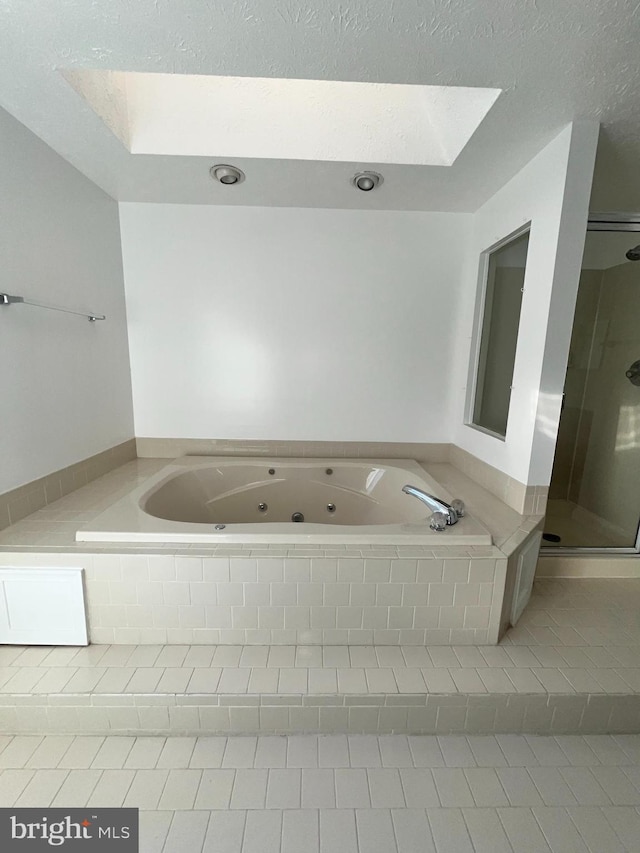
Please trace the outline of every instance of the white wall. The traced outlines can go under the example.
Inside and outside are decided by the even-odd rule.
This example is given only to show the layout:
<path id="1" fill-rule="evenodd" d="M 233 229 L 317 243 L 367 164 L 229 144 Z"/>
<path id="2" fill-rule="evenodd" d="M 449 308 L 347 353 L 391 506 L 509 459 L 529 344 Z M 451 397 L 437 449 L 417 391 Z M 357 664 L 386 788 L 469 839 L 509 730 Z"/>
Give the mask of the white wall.
<path id="1" fill-rule="evenodd" d="M 19 305 L 0 307 L 0 419 L 2 439 L 2 462 L 0 466 L 0 494 L 132 438 L 133 426 L 117 204 L 12 117 L 0 109 L 0 242 L 2 261 L 1 291 L 79 310 L 85 309 L 108 315 L 105 322 L 91 324 L 86 319 Z"/>
<path id="2" fill-rule="evenodd" d="M 523 483 L 545 485 L 550 481 L 571 330 L 587 221 L 588 205 L 598 132 L 597 123 L 586 122 L 569 125 L 519 173 L 475 213 L 473 220 L 473 233 L 469 246 L 464 307 L 460 315 L 460 372 L 462 389 L 458 399 L 454 440 L 457 445 Z M 467 376 L 478 278 L 479 254 L 527 223 L 531 223 L 520 327 L 506 440 L 502 441 L 464 424 Z"/>
<path id="3" fill-rule="evenodd" d="M 120 207 L 132 370 L 136 435 L 151 437 L 448 442 L 451 436 L 452 383 L 449 361 L 454 345 L 455 320 L 465 244 L 469 237 L 470 215 L 448 214 L 123 203 Z"/>

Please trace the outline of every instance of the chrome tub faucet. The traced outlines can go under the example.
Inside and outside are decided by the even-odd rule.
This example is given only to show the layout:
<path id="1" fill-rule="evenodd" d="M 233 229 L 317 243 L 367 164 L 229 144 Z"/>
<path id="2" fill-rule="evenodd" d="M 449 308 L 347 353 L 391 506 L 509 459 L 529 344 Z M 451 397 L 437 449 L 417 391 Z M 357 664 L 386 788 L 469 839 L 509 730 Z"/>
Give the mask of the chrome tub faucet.
<path id="1" fill-rule="evenodd" d="M 431 510 L 432 514 L 430 521 L 431 528 L 438 531 L 444 530 L 446 526 L 452 525 L 457 523 L 459 519 L 465 515 L 465 507 L 463 502 L 458 499 L 454 499 L 450 504 L 414 486 L 408 484 L 402 487 L 402 492 L 415 497 L 422 502 Z"/>

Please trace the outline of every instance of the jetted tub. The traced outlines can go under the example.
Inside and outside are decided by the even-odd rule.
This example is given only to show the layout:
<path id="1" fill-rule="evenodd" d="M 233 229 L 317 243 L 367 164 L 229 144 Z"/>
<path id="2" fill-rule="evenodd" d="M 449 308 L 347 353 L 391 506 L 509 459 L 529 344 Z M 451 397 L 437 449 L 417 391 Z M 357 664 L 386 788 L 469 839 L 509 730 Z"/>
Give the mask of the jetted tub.
<path id="1" fill-rule="evenodd" d="M 402 492 L 402 487 L 408 483 L 449 502 L 453 498 L 413 460 L 271 459 L 204 457 L 179 458 L 77 532 L 76 541 L 175 543 L 243 543 L 376 544 L 491 545 L 490 533 L 469 515 L 440 533 L 429 529 L 430 511 L 421 501 Z"/>

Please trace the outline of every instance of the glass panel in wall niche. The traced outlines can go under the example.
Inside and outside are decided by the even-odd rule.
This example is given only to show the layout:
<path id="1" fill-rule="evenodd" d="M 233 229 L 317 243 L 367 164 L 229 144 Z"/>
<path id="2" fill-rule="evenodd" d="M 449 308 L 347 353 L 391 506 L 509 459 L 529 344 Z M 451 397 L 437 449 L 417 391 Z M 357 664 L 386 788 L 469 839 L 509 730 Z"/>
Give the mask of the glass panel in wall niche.
<path id="1" fill-rule="evenodd" d="M 640 513 L 640 249 L 633 251 L 640 242 L 640 233 L 613 231 L 588 231 L 574 319 L 564 393 L 564 404 L 560 423 L 545 526 L 546 544 L 564 547 L 635 548 Z M 630 261 L 627 252 L 639 258 Z"/>
<path id="2" fill-rule="evenodd" d="M 528 230 L 482 256 L 481 298 L 482 302 L 481 325 L 478 331 L 479 341 L 474 395 L 470 423 L 503 439 L 506 435 L 507 423 L 513 376 L 529 237 Z"/>

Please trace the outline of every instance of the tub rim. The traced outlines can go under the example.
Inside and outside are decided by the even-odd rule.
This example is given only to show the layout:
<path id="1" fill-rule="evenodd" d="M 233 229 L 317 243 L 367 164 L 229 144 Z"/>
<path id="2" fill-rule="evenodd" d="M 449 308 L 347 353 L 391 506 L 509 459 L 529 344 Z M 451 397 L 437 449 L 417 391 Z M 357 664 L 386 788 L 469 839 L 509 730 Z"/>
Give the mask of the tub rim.
<path id="1" fill-rule="evenodd" d="M 467 515 L 456 524 L 439 534 L 429 529 L 427 511 L 424 521 L 373 525 L 329 525 L 305 523 L 305 532 L 300 530 L 300 525 L 292 522 L 264 522 L 257 524 L 229 524 L 219 531 L 201 522 L 178 522 L 159 518 L 146 512 L 141 504 L 177 475 L 198 467 L 257 465 L 261 467 L 291 466 L 296 467 L 351 467 L 372 466 L 400 469 L 447 502 L 453 497 L 420 463 L 411 459 L 389 459 L 326 457 L 266 457 L 193 455 L 167 460 L 167 465 L 119 499 L 76 532 L 76 541 L 111 542 L 143 542 L 151 544 L 193 544 L 226 545 L 264 543 L 268 544 L 353 545 L 363 544 L 418 545 L 435 548 L 454 546 L 490 546 L 494 542 L 487 528 L 471 515 Z M 249 530 L 239 528 L 259 528 Z"/>

